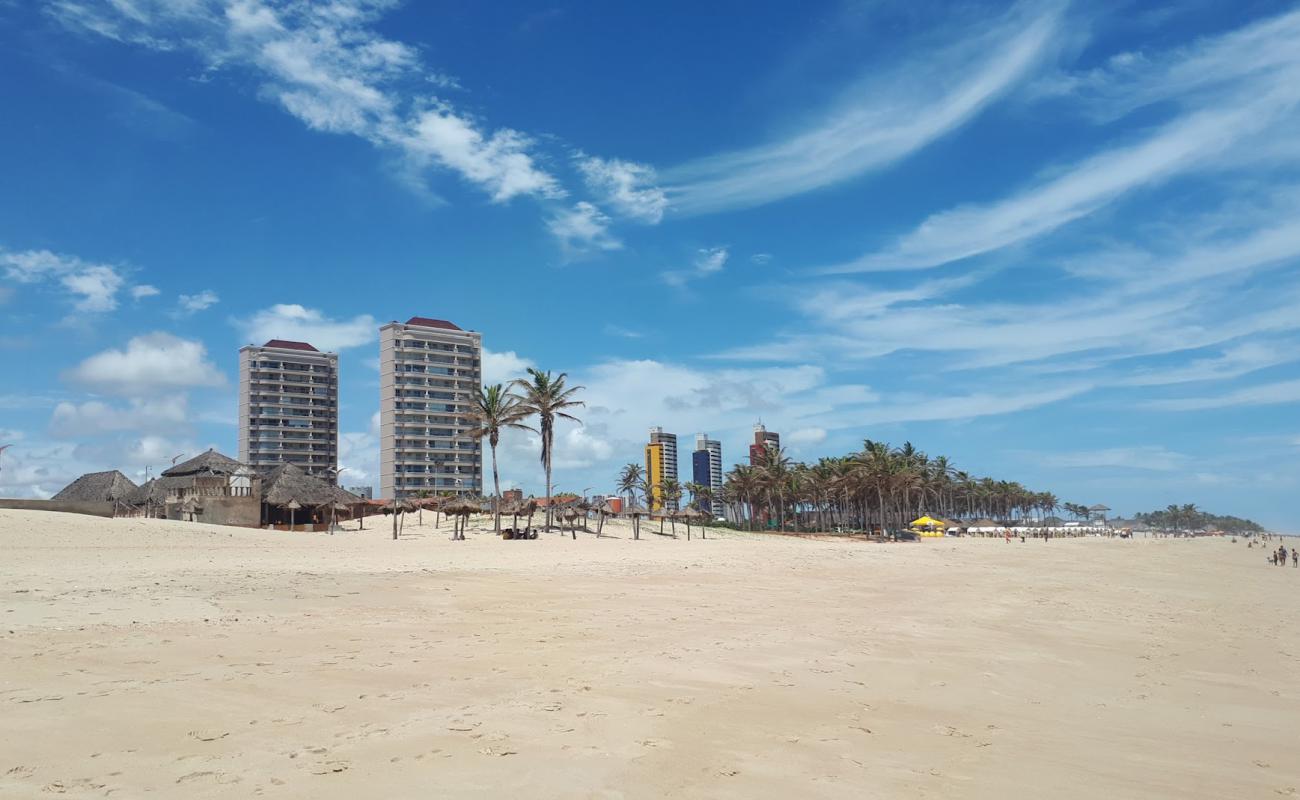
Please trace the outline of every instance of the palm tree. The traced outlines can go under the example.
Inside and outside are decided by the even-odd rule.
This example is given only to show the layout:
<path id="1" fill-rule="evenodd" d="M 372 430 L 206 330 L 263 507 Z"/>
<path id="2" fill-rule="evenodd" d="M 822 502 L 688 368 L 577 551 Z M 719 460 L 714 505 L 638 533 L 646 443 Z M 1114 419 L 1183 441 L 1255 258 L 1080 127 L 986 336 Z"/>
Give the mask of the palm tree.
<path id="1" fill-rule="evenodd" d="M 681 487 L 676 478 L 670 476 L 665 478 L 661 486 L 661 492 L 664 502 L 664 509 L 668 516 L 671 523 L 674 537 L 676 536 L 675 529 L 675 517 L 672 513 L 678 510 L 682 491 Z M 661 517 L 661 533 L 663 526 L 663 521 Z"/>
<path id="2" fill-rule="evenodd" d="M 502 428 L 529 429 L 522 421 L 527 415 L 520 402 L 519 398 L 506 392 L 501 383 L 480 388 L 472 413 L 473 427 L 467 434 L 479 439 L 487 438 L 491 452 L 494 487 L 493 501 L 496 533 L 500 534 L 501 522 L 499 477 L 497 459 L 497 449 Z"/>
<path id="3" fill-rule="evenodd" d="M 644 467 L 636 463 L 629 463 L 622 468 L 618 477 L 617 486 L 619 493 L 627 496 L 630 507 L 635 504 L 635 494 L 644 479 Z"/>
<path id="4" fill-rule="evenodd" d="M 567 373 L 561 373 L 556 377 L 550 372 L 528 367 L 529 379 L 517 379 L 511 383 L 511 389 L 518 389 L 522 394 L 514 395 L 524 416 L 537 415 L 539 426 L 535 430 L 541 438 L 540 460 L 545 472 L 547 506 L 545 523 L 548 530 L 552 527 L 554 509 L 551 502 L 552 458 L 555 419 L 567 419 L 582 424 L 580 419 L 564 410 L 586 405 L 584 402 L 573 399 L 575 393 L 584 388 L 580 386 L 566 387 Z"/>
<path id="5" fill-rule="evenodd" d="M 683 484 L 682 487 L 689 496 L 688 507 L 698 509 L 703 495 L 707 492 L 708 487 L 702 484 L 692 481 Z"/>

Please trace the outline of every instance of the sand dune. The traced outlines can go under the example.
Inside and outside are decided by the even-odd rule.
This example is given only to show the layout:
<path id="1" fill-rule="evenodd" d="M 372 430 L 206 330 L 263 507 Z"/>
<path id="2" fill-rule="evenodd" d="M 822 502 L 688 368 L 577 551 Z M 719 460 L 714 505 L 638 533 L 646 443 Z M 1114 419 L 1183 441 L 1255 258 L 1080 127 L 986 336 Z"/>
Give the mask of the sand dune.
<path id="1" fill-rule="evenodd" d="M 384 528 L 335 535 L 271 533 L 170 522 L 0 511 L 0 796 L 321 798 L 481 796 L 628 798 L 675 797 L 1213 798 L 1286 796 L 1300 792 L 1300 570 L 1269 567 L 1262 551 L 1224 541 L 950 541 L 890 546 L 717 534 L 707 541 L 616 535 L 506 542 L 481 533 L 453 543 L 427 520 L 394 543 Z"/>

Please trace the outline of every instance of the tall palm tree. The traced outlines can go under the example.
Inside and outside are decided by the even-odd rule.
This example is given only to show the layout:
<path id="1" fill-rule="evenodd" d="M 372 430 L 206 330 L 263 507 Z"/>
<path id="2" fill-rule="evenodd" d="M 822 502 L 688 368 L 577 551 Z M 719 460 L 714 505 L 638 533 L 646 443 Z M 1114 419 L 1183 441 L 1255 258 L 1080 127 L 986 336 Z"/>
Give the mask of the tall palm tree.
<path id="1" fill-rule="evenodd" d="M 516 397 L 525 416 L 537 415 L 539 424 L 535 430 L 541 438 L 540 460 L 545 472 L 547 506 L 545 526 L 549 530 L 552 526 L 554 510 L 551 501 L 552 479 L 552 457 L 555 419 L 566 419 L 581 423 L 580 419 L 565 410 L 585 406 L 584 402 L 573 399 L 575 393 L 584 388 L 580 386 L 566 387 L 567 373 L 560 373 L 557 377 L 550 371 L 542 371 L 530 366 L 527 370 L 529 379 L 517 379 L 511 383 L 511 389 L 520 391 Z"/>
<path id="2" fill-rule="evenodd" d="M 636 463 L 629 463 L 623 467 L 619 474 L 617 487 L 620 494 L 626 495 L 630 506 L 635 505 L 635 494 L 644 479 L 644 467 Z"/>
<path id="3" fill-rule="evenodd" d="M 487 438 L 491 452 L 494 487 L 493 501 L 496 533 L 500 533 L 501 524 L 499 476 L 497 458 L 497 449 L 502 428 L 529 429 L 522 421 L 529 414 L 522 406 L 519 398 L 507 392 L 500 383 L 480 388 L 472 413 L 473 428 L 467 434 L 479 439 Z"/>

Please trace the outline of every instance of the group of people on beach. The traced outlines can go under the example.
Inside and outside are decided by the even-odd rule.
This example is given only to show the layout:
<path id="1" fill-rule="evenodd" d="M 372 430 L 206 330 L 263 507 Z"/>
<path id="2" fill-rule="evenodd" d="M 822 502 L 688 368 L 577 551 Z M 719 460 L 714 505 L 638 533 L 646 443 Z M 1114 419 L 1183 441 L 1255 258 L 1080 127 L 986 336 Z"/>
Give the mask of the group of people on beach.
<path id="1" fill-rule="evenodd" d="M 1272 552 L 1270 556 L 1271 562 L 1276 566 L 1285 566 L 1287 561 L 1288 551 L 1285 545 L 1280 545 L 1278 549 Z M 1290 553 L 1293 568 L 1300 568 L 1300 546 L 1293 546 Z"/>
<path id="2" fill-rule="evenodd" d="M 1283 543 L 1275 550 L 1270 551 L 1268 558 L 1270 563 L 1275 566 L 1286 566 L 1287 559 L 1289 554 L 1293 568 L 1300 568 L 1300 543 L 1294 544 L 1290 550 Z M 1247 542 L 1247 547 L 1252 548 L 1256 546 L 1267 547 L 1264 542 L 1272 538 L 1266 535 L 1257 543 L 1253 538 Z"/>

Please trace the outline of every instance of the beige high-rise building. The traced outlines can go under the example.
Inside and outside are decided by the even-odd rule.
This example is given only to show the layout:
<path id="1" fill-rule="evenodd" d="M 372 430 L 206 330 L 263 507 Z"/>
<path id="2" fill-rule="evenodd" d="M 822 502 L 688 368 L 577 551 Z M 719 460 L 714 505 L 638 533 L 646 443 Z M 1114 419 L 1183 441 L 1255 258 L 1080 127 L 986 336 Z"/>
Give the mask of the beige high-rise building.
<path id="1" fill-rule="evenodd" d="M 311 474 L 333 481 L 338 455 L 338 356 L 333 353 L 319 351 L 308 343 L 274 339 L 261 346 L 246 345 L 240 351 L 239 426 L 239 461 L 255 468 L 270 468 L 282 463 L 295 464 Z"/>
<path id="2" fill-rule="evenodd" d="M 392 322 L 380 328 L 380 474 L 382 498 L 405 498 L 422 491 L 481 495 L 482 441 L 466 434 L 473 428 L 474 399 L 481 387 L 481 333 L 463 330 L 449 321 L 414 316 L 405 323 Z"/>

